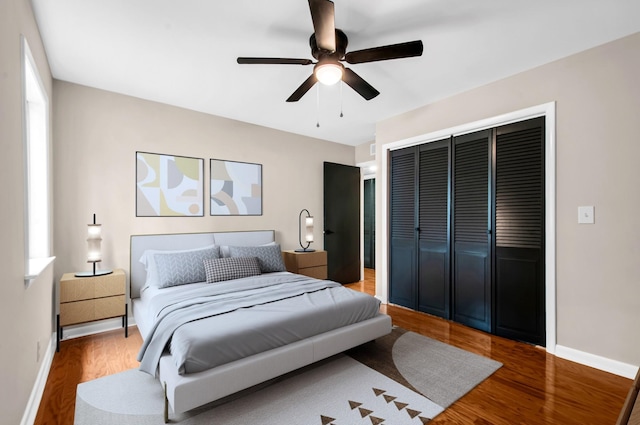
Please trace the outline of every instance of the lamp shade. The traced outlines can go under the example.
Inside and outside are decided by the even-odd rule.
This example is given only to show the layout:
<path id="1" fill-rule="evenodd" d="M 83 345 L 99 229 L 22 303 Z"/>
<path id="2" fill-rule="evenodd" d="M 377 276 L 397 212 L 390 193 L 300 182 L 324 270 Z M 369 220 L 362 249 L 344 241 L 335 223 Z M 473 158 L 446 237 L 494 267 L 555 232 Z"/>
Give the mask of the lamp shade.
<path id="1" fill-rule="evenodd" d="M 101 224 L 89 224 L 88 229 L 87 244 L 88 242 L 87 262 L 101 262 Z"/>
<path id="2" fill-rule="evenodd" d="M 310 216 L 305 218 L 305 225 L 306 233 L 305 238 L 306 242 L 310 242 L 309 243 L 314 241 L 313 234 L 313 217 Z"/>
<path id="3" fill-rule="evenodd" d="M 298 221 L 299 228 L 299 241 L 301 248 L 294 251 L 298 252 L 314 252 L 315 250 L 308 248 L 314 239 L 313 234 L 313 227 L 314 221 L 308 210 L 302 209 L 299 215 L 299 223 Z M 305 243 L 306 241 L 306 247 L 303 243 L 302 228 L 302 216 L 306 211 L 306 216 L 304 220 L 305 233 L 304 238 Z"/>
<path id="4" fill-rule="evenodd" d="M 112 270 L 100 270 L 96 271 L 96 263 L 101 262 L 102 260 L 101 250 L 102 232 L 101 224 L 96 224 L 96 217 L 94 213 L 93 218 L 93 223 L 87 225 L 87 262 L 93 264 L 93 270 L 88 272 L 81 272 L 75 273 L 75 277 L 82 277 L 99 276 L 112 273 Z"/>
<path id="5" fill-rule="evenodd" d="M 343 66 L 338 63 L 326 63 L 322 64 L 317 64 L 314 70 L 315 75 L 319 82 L 325 85 L 332 85 L 336 83 L 342 79 L 343 75 Z"/>

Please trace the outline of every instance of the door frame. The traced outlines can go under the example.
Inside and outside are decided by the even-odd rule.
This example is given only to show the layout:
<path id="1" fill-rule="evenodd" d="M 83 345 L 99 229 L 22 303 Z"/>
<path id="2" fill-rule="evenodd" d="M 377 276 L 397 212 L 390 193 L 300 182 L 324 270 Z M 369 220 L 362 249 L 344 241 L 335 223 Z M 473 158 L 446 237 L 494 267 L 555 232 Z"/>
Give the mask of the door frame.
<path id="1" fill-rule="evenodd" d="M 361 280 L 364 280 L 364 206 L 364 180 L 376 179 L 377 175 L 376 170 L 376 163 L 375 159 L 370 161 L 361 162 L 354 164 L 361 169 L 360 194 L 360 241 L 361 263 Z M 376 229 L 377 227 L 377 217 L 376 219 Z"/>
<path id="2" fill-rule="evenodd" d="M 447 137 L 463 135 L 481 130 L 538 117 L 545 117 L 545 196 L 546 200 L 545 211 L 545 295 L 546 351 L 555 355 L 557 338 L 556 325 L 557 318 L 556 311 L 556 124 L 556 106 L 555 101 L 465 124 L 388 143 L 381 146 L 381 161 L 380 178 L 378 183 L 381 193 L 380 201 L 381 207 L 380 221 L 382 230 L 379 235 L 381 244 L 376 249 L 380 265 L 376 278 L 376 296 L 384 303 L 388 303 L 389 287 L 388 271 L 389 257 L 389 191 L 388 193 L 390 151 L 425 143 L 435 142 Z"/>

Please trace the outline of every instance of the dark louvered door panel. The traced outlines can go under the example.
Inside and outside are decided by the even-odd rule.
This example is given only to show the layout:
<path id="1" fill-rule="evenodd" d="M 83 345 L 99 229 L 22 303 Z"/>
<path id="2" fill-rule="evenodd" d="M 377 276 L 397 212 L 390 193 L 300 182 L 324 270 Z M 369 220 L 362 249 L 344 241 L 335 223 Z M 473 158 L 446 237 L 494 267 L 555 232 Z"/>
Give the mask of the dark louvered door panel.
<path id="1" fill-rule="evenodd" d="M 415 265 L 416 251 L 415 233 L 416 225 L 416 156 L 417 148 L 413 147 L 391 152 L 390 213 L 390 238 L 391 242 L 390 251 L 390 272 L 389 299 L 392 303 L 415 309 L 416 305 L 416 269 Z"/>
<path id="2" fill-rule="evenodd" d="M 492 305 L 491 298 L 490 238 L 488 233 L 490 212 L 489 195 L 489 175 L 491 132 L 487 130 L 471 134 L 455 137 L 453 143 L 453 308 L 453 316 L 454 320 L 472 327 L 491 332 Z"/>
<path id="3" fill-rule="evenodd" d="M 450 300 L 448 234 L 449 148 L 449 139 L 427 144 L 420 146 L 419 161 L 419 215 L 418 300 L 418 310 L 449 319 L 450 310 L 449 306 Z"/>
<path id="4" fill-rule="evenodd" d="M 495 334 L 540 345 L 545 345 L 544 271 L 544 118 L 539 118 L 498 128 L 496 134 L 495 209 L 496 248 L 495 279 Z"/>

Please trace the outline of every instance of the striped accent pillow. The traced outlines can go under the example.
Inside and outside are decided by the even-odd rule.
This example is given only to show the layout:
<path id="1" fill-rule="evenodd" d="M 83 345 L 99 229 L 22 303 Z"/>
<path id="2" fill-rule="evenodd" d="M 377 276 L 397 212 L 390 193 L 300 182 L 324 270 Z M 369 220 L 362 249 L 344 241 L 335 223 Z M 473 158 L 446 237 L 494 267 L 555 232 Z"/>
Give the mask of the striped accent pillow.
<path id="1" fill-rule="evenodd" d="M 228 257 L 230 258 L 204 259 L 204 265 L 207 283 L 213 283 L 223 281 L 236 279 L 253 276 L 262 274 L 257 258 L 253 257 Z"/>

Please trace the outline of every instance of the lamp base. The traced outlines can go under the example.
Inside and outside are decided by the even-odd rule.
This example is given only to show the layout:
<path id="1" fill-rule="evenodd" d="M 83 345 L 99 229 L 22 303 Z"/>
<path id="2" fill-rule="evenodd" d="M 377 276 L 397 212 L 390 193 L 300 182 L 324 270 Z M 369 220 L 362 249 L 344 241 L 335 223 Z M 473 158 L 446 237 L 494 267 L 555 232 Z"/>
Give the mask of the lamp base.
<path id="1" fill-rule="evenodd" d="M 107 275 L 113 273 L 113 271 L 111 270 L 97 270 L 94 272 L 95 271 L 79 272 L 75 273 L 75 277 L 90 277 Z"/>
<path id="2" fill-rule="evenodd" d="M 295 252 L 315 252 L 315 249 L 310 249 L 306 248 L 308 249 L 296 249 Z"/>

